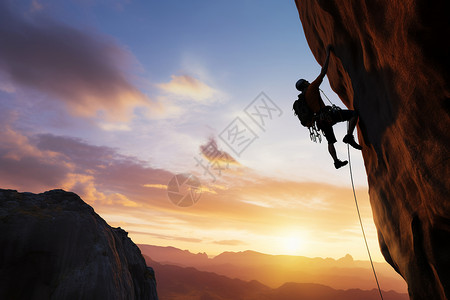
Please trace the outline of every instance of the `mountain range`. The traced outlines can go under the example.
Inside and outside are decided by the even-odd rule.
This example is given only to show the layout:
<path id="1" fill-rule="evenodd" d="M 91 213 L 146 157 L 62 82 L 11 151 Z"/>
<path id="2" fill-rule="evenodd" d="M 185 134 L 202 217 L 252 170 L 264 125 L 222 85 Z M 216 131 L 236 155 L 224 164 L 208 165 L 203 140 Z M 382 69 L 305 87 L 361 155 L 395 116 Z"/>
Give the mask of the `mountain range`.
<path id="1" fill-rule="evenodd" d="M 182 250 L 172 247 L 166 247 L 138 244 L 139 247 L 144 255 L 161 264 L 195 268 L 200 271 L 212 272 L 218 274 L 247 281 L 256 280 L 271 288 L 278 288 L 288 282 L 313 283 L 328 286 L 334 289 L 358 289 L 369 290 L 377 288 L 370 262 L 355 260 L 349 255 L 336 260 L 331 258 L 311 258 L 302 256 L 274 255 L 265 254 L 253 251 L 233 252 L 224 252 L 212 258 L 205 253 L 192 253 L 186 250 Z M 381 288 L 386 291 L 393 290 L 399 293 L 407 293 L 407 287 L 405 281 L 386 263 L 379 263 L 375 262 L 374 265 Z"/>
<path id="2" fill-rule="evenodd" d="M 336 300 L 377 300 L 381 298 L 377 289 L 368 290 L 354 289 L 342 290 L 334 289 L 324 285 L 312 283 L 297 283 L 289 282 L 284 284 L 277 288 L 271 288 L 255 280 L 250 281 L 246 281 L 239 279 L 232 279 L 228 277 L 211 272 L 200 271 L 192 267 L 182 267 L 173 265 L 161 264 L 151 260 L 148 256 L 144 255 L 148 265 L 154 268 L 156 275 L 158 295 L 160 300 L 276 300 L 297 300 L 301 299 L 316 300 L 327 300 L 331 299 Z M 388 300 L 405 300 L 409 299 L 408 294 L 400 294 L 394 291 L 383 291 L 383 299 Z"/>

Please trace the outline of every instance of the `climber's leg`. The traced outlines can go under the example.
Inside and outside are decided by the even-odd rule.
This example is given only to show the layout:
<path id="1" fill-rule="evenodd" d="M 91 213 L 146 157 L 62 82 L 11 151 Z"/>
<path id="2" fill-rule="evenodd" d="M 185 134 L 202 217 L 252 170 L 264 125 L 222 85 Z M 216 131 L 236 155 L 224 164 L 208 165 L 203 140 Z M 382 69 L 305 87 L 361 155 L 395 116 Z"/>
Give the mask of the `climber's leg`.
<path id="1" fill-rule="evenodd" d="M 334 146 L 334 144 L 328 144 L 328 150 L 330 154 L 333 159 L 334 162 L 338 161 L 336 150 Z"/>
<path id="2" fill-rule="evenodd" d="M 336 169 L 338 169 L 343 166 L 344 166 L 349 162 L 347 161 L 340 161 L 337 156 L 335 146 L 334 148 L 334 144 L 328 144 L 328 150 L 334 161 L 334 165 Z"/>
<path id="3" fill-rule="evenodd" d="M 339 115 L 340 120 L 338 121 L 347 121 L 349 122 L 347 131 L 347 135 L 343 138 L 343 142 L 349 144 L 354 148 L 362 151 L 362 147 L 358 144 L 356 143 L 354 139 L 353 132 L 355 128 L 358 121 L 358 116 L 356 112 L 351 110 L 341 110 L 340 112 L 339 110 L 340 117 Z"/>
<path id="4" fill-rule="evenodd" d="M 355 128 L 358 121 L 358 115 L 355 113 L 353 117 L 349 120 L 349 123 L 347 131 L 347 135 L 353 135 L 353 132 Z"/>
<path id="5" fill-rule="evenodd" d="M 340 161 L 337 156 L 336 150 L 333 144 L 337 142 L 332 126 L 329 124 L 320 124 L 320 128 L 323 132 L 328 143 L 328 151 L 333 159 L 335 168 L 337 169 L 347 164 L 349 162 L 345 161 Z"/>

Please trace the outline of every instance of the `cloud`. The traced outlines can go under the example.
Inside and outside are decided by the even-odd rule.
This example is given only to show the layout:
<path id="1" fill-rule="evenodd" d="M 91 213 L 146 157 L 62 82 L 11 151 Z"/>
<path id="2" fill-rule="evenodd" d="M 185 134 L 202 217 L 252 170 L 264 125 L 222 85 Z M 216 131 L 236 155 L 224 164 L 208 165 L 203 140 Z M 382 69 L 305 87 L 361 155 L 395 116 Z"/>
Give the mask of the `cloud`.
<path id="1" fill-rule="evenodd" d="M 131 128 L 128 123 L 124 123 L 104 122 L 100 122 L 99 125 L 100 128 L 106 131 L 130 131 L 131 129 Z"/>
<path id="2" fill-rule="evenodd" d="M 130 230 L 129 233 L 132 234 L 137 234 L 148 235 L 159 239 L 175 241 L 182 241 L 194 243 L 201 243 L 202 241 L 201 239 L 184 237 L 168 235 L 159 234 L 146 232 L 140 231 L 136 231 Z"/>
<path id="3" fill-rule="evenodd" d="M 222 240 L 218 241 L 214 241 L 213 243 L 221 245 L 233 246 L 246 245 L 246 243 L 240 240 Z"/>
<path id="4" fill-rule="evenodd" d="M 166 190 L 167 189 L 167 185 L 163 184 L 145 184 L 142 186 L 149 188 L 164 189 Z"/>
<path id="5" fill-rule="evenodd" d="M 207 103 L 216 102 L 218 95 L 218 91 L 209 86 L 198 79 L 188 75 L 171 75 L 171 81 L 167 83 L 163 83 L 158 85 L 159 88 L 168 93 L 183 98 L 187 98 L 203 103 Z"/>
<path id="6" fill-rule="evenodd" d="M 1 122 L 0 138 L 1 142 L 0 147 L 0 178 L 1 186 L 5 188 L 18 188 L 26 191 L 35 190 L 41 188 L 52 188 L 60 185 L 65 175 L 71 171 L 73 166 L 63 160 L 61 155 L 52 151 L 43 151 L 31 144 L 29 138 L 22 134 L 16 131 L 8 125 Z"/>
<path id="7" fill-rule="evenodd" d="M 12 9 L 14 5 L 7 1 L 1 1 L 0 6 L 0 35 L 2 39 L 0 46 L 0 70 L 2 81 L 9 80 L 0 84 L 4 91 L 11 92 L 15 90 L 12 85 L 39 91 L 53 99 L 63 102 L 70 112 L 76 116 L 100 118 L 109 121 L 127 121 L 132 115 L 135 107 L 142 106 L 157 110 L 161 108 L 153 102 L 128 80 L 128 74 L 135 60 L 131 54 L 117 43 L 113 38 L 94 32 L 89 32 L 76 29 L 40 14 L 34 14 L 26 19 Z M 31 6 L 38 10 L 40 6 L 38 2 L 34 1 Z"/>
<path id="8" fill-rule="evenodd" d="M 173 175 L 172 173 L 164 170 L 152 168 L 148 164 L 133 157 L 121 155 L 113 148 L 89 145 L 82 140 L 73 138 L 46 134 L 38 135 L 29 135 L 14 128 L 11 124 L 15 118 L 14 114 L 7 114 L 3 112 L 0 116 L 0 172 L 0 187 L 35 192 L 41 192 L 48 189 L 61 188 L 79 193 L 82 198 L 90 203 L 105 206 L 134 208 L 151 204 L 148 198 L 148 189 L 142 186 L 149 182 L 161 185 L 166 184 Z M 165 190 L 160 193 L 152 192 L 154 202 L 166 198 Z"/>
<path id="9" fill-rule="evenodd" d="M 171 172 L 165 170 L 152 168 L 146 162 L 130 156 L 121 155 L 115 149 L 108 147 L 91 145 L 79 139 L 68 137 L 44 134 L 35 136 L 34 139 L 38 147 L 43 150 L 56 152 L 62 155 L 75 166 L 75 173 L 91 175 L 95 178 L 95 185 L 104 190 L 126 195 L 130 200 L 134 194 L 148 195 L 148 191 L 143 185 L 150 183 L 163 185 L 167 183 L 173 175 Z M 166 192 L 161 191 L 162 195 Z"/>
<path id="10" fill-rule="evenodd" d="M 217 142 L 215 138 L 214 137 L 210 137 L 206 143 L 200 146 L 200 151 L 203 156 L 211 163 L 234 164 L 239 165 L 239 163 L 228 153 L 219 149 L 218 148 Z"/>
<path id="11" fill-rule="evenodd" d="M 263 202 L 252 200 L 242 200 L 242 202 L 253 205 L 267 208 L 270 208 L 274 207 L 272 205 L 265 202 Z"/>
<path id="12" fill-rule="evenodd" d="M 31 3 L 31 11 L 39 11 L 43 9 L 43 5 L 38 1 L 36 0 L 32 0 Z"/>

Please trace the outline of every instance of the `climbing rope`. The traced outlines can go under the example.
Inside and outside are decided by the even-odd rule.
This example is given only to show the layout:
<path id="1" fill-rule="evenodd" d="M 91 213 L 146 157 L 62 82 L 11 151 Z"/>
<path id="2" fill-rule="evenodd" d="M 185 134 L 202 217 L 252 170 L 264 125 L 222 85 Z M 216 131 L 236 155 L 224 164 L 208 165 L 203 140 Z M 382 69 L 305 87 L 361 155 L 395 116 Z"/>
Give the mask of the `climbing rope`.
<path id="1" fill-rule="evenodd" d="M 324 92 L 319 88 L 320 92 L 322 92 L 322 93 L 328 101 L 332 106 L 335 106 L 330 100 Z"/>
<path id="2" fill-rule="evenodd" d="M 348 159 L 349 165 L 350 175 L 353 193 L 356 207 L 359 220 L 363 236 L 370 261 L 372 269 L 376 282 L 380 296 L 381 300 L 384 300 L 377 276 L 374 266 L 370 251 L 365 233 L 362 221 L 358 203 L 356 195 L 353 177 L 352 167 L 350 155 L 350 146 L 351 145 L 347 144 Z M 324 92 L 319 88 L 319 89 L 328 101 L 332 106 L 334 108 L 336 107 L 330 100 Z M 347 131 L 348 129 L 348 122 L 347 124 Z"/>
<path id="3" fill-rule="evenodd" d="M 359 208 L 355 191 L 355 189 L 352 171 L 352 166 L 350 156 L 350 151 L 349 144 L 347 144 L 347 148 L 349 165 L 350 175 L 353 192 L 356 207 L 360 224 L 364 239 L 366 247 L 371 264 L 373 272 L 377 285 L 380 296 L 381 299 L 384 300 L 382 294 L 378 279 L 376 273 L 371 255 L 367 241 L 362 221 Z"/>

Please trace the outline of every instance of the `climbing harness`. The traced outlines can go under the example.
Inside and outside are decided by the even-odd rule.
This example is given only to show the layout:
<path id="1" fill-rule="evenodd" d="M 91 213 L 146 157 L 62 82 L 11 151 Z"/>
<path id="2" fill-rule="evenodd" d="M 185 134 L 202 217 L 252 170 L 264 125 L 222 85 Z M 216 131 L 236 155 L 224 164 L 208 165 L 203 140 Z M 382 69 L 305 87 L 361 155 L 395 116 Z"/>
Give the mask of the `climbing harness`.
<path id="1" fill-rule="evenodd" d="M 350 157 L 350 146 L 351 145 L 347 144 L 348 159 L 349 165 L 350 175 L 353 192 L 356 207 L 360 224 L 365 243 L 368 254 L 373 272 L 376 282 L 380 296 L 381 300 L 384 300 L 376 273 L 370 251 L 367 241 L 362 221 L 356 195 L 353 177 L 351 160 Z"/>
<path id="2" fill-rule="evenodd" d="M 319 90 L 325 97 L 329 103 L 330 103 L 331 107 L 329 110 L 329 111 L 336 112 L 340 113 L 341 109 L 341 108 L 335 105 L 327 96 L 324 92 L 324 91 L 319 88 Z M 330 116 L 330 114 L 327 115 Z"/>
<path id="3" fill-rule="evenodd" d="M 332 115 L 336 113 L 340 114 L 341 110 L 342 109 L 335 105 L 331 106 L 327 106 L 321 109 L 318 114 L 318 121 L 320 122 L 333 123 L 333 119 Z"/>
<path id="4" fill-rule="evenodd" d="M 315 119 L 312 126 L 308 127 L 310 134 L 310 140 L 316 143 L 319 142 L 321 144 L 323 131 L 321 135 L 321 129 L 319 129 L 317 125 L 317 121 L 322 122 L 332 123 L 333 119 L 332 121 L 331 113 L 338 112 L 340 113 L 341 108 L 332 103 L 330 100 L 323 91 L 319 88 L 320 91 L 326 98 L 331 105 L 326 107 L 316 114 Z"/>
<path id="5" fill-rule="evenodd" d="M 317 125 L 317 121 L 322 122 L 332 122 L 330 112 L 330 110 L 340 109 L 332 103 L 331 102 L 322 90 L 319 87 L 319 89 L 325 96 L 332 106 L 331 108 L 326 110 L 324 109 L 315 114 L 315 117 L 312 126 L 308 127 L 310 134 L 310 140 L 316 143 L 318 142 L 321 143 L 322 139 L 321 131 L 318 127 Z"/>

